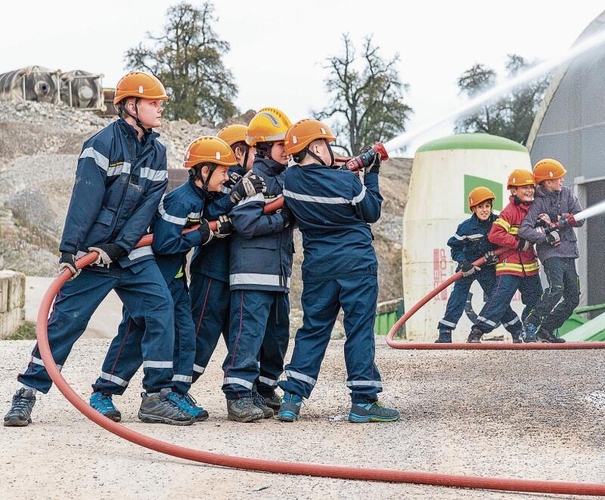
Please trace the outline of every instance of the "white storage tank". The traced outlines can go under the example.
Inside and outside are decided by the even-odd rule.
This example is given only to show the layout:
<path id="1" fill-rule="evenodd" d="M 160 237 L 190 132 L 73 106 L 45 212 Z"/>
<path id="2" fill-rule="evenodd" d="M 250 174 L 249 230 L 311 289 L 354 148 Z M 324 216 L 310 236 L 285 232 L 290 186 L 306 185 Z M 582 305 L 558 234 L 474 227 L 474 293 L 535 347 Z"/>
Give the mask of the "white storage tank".
<path id="1" fill-rule="evenodd" d="M 447 244 L 448 239 L 455 234 L 457 226 L 471 215 L 468 205 L 468 193 L 477 186 L 486 186 L 495 193 L 494 212 L 499 212 L 508 202 L 509 195 L 506 185 L 509 174 L 517 168 L 532 170 L 529 153 L 523 145 L 504 138 L 487 134 L 459 134 L 435 140 L 425 144 L 416 151 L 413 164 L 408 197 L 403 219 L 402 263 L 404 304 L 406 312 L 455 272 L 456 264 L 451 258 L 450 249 Z M 437 339 L 437 326 L 445 311 L 447 301 L 453 289 L 453 284 L 429 301 L 406 322 L 405 331 L 407 340 L 430 341 Z M 472 324 L 464 313 L 453 334 L 453 342 L 465 342 Z M 474 311 L 478 313 L 483 304 L 483 293 L 476 281 L 472 287 Z M 517 295 L 513 301 L 513 308 L 519 313 L 523 307 Z M 502 327 L 498 327 L 493 334 L 508 334 Z"/>

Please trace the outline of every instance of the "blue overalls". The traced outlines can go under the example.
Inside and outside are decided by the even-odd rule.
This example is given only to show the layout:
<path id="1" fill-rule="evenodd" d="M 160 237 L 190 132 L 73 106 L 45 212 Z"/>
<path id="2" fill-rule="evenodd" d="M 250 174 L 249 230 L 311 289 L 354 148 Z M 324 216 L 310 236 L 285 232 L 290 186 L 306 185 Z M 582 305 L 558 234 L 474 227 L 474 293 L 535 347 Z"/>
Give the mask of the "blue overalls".
<path id="1" fill-rule="evenodd" d="M 286 381 L 280 381 L 279 386 L 285 391 L 308 398 L 316 384 L 320 369 L 339 310 L 343 309 L 346 337 L 344 353 L 347 374 L 346 386 L 350 389 L 352 403 L 364 405 L 378 400 L 377 394 L 382 391 L 382 382 L 375 360 L 374 324 L 378 294 L 377 270 L 379 265 L 372 245 L 373 237 L 369 224 L 380 218 L 382 199 L 379 189 L 377 173 L 365 173 L 363 185 L 357 175 L 348 170 L 339 170 L 317 164 L 303 166 L 293 165 L 286 170 L 284 193 L 287 204 L 295 215 L 303 238 L 304 260 L 302 266 L 303 289 L 301 299 L 304 314 L 302 327 L 296 332 L 294 349 L 290 363 L 285 367 Z"/>
<path id="2" fill-rule="evenodd" d="M 272 396 L 283 371 L 283 363 L 289 340 L 289 292 L 293 253 L 293 226 L 284 227 L 284 219 L 279 213 L 263 214 L 264 205 L 281 195 L 285 166 L 273 161 L 256 155 L 252 170 L 266 181 L 267 191 L 241 201 L 231 212 L 235 232 L 231 235 L 230 256 L 230 284 L 231 296 L 230 313 L 229 352 L 223 364 L 224 377 L 223 390 L 228 400 L 250 396 L 253 390 L 264 396 Z"/>
<path id="3" fill-rule="evenodd" d="M 88 266 L 75 278 L 63 285 L 55 300 L 48 324 L 48 340 L 55 361 L 60 368 L 64 364 L 74 344 L 84 332 L 93 313 L 111 290 L 115 291 L 134 320 L 146 325 L 143 387 L 149 392 L 157 392 L 162 388 L 170 386 L 173 372 L 173 310 L 170 295 L 149 247 L 134 248 L 150 224 L 167 185 L 166 148 L 157 140 L 158 134 L 154 132 L 147 134 L 139 142 L 136 130 L 122 119 L 118 119 L 84 142 L 77 166 L 76 177 L 59 250 L 81 256 L 88 252 L 89 247 L 113 242 L 124 248 L 128 254 L 108 266 Z M 36 344 L 27 370 L 18 376 L 18 381 L 47 394 L 52 384 Z"/>
<path id="4" fill-rule="evenodd" d="M 174 367 L 171 386 L 176 393 L 185 394 L 189 391 L 192 381 L 192 375 L 195 352 L 195 328 L 191 314 L 191 307 L 185 270 L 186 256 L 190 249 L 201 244 L 200 232 L 196 231 L 182 232 L 189 227 L 199 224 L 208 193 L 195 185 L 193 179 L 188 181 L 164 196 L 160 204 L 153 225 L 153 248 L 158 266 L 171 294 L 174 313 L 174 350 L 173 363 Z M 103 364 L 102 373 L 93 386 L 93 391 L 114 394 L 123 394 L 129 382 L 140 366 L 143 358 L 141 347 L 145 345 L 144 339 L 146 334 L 145 323 L 138 322 L 124 311 L 123 319 L 113 340 Z"/>
<path id="5" fill-rule="evenodd" d="M 193 383 L 204 373 L 215 349 L 219 338 L 222 334 L 228 348 L 230 295 L 229 286 L 229 255 L 230 237 L 218 239 L 214 239 L 206 246 L 196 248 L 190 264 L 190 292 L 192 315 L 195 324 L 196 344 L 195 360 L 193 370 Z M 222 194 L 219 199 L 206 207 L 205 216 L 208 220 L 214 220 L 220 215 L 229 212 L 234 204 L 228 201 L 232 183 L 228 182 L 223 185 Z M 229 168 L 229 173 L 235 172 L 243 176 L 247 172 L 240 165 Z"/>

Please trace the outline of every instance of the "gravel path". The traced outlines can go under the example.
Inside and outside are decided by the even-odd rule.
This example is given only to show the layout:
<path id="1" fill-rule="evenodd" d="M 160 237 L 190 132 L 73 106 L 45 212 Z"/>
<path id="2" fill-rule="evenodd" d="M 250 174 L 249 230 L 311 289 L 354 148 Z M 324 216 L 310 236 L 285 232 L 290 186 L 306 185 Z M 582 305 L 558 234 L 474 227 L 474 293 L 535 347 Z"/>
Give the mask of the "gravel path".
<path id="1" fill-rule="evenodd" d="M 378 337 L 377 361 L 386 386 L 381 400 L 400 409 L 403 419 L 393 424 L 349 424 L 346 419 L 349 403 L 344 385 L 343 340 L 331 341 L 315 393 L 304 405 L 299 422 L 288 424 L 273 420 L 247 424 L 228 422 L 220 382 L 224 349 L 221 345 L 203 379 L 195 385 L 191 393 L 210 411 L 210 420 L 184 428 L 140 423 L 137 419 L 140 379 L 115 403 L 122 411 L 125 426 L 168 442 L 215 453 L 263 459 L 472 476 L 605 483 L 604 425 L 605 397 L 602 380 L 603 360 L 602 351 L 410 351 L 391 349 Z M 33 413 L 34 424 L 26 428 L 2 428 L 0 435 L 2 482 L 1 499 L 82 499 L 103 497 L 116 499 L 221 498 L 341 499 L 358 498 L 454 499 L 581 498 L 558 495 L 529 494 L 281 475 L 228 469 L 196 463 L 160 454 L 121 439 L 88 421 L 55 389 L 39 398 Z M 86 400 L 109 341 L 105 339 L 81 339 L 62 372 L 74 389 Z M 0 346 L 0 382 L 4 413 L 16 388 L 15 374 L 23 369 L 32 341 L 1 341 Z"/>

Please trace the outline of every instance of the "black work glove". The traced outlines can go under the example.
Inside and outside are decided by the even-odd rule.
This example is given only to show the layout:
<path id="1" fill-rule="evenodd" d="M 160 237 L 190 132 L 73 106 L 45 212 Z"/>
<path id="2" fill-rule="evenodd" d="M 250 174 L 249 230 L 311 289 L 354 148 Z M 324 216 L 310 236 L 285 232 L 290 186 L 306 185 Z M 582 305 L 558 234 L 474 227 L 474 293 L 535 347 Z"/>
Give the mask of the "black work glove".
<path id="1" fill-rule="evenodd" d="M 459 265 L 462 272 L 462 276 L 465 277 L 471 276 L 473 274 L 481 270 L 480 266 L 476 266 L 471 263 L 467 262 L 461 262 Z"/>
<path id="2" fill-rule="evenodd" d="M 517 248 L 517 249 L 521 251 L 525 251 L 529 249 L 531 245 L 529 241 L 525 240 L 526 239 L 519 238 L 519 242 Z"/>
<path id="3" fill-rule="evenodd" d="M 372 148 L 367 148 L 361 152 L 363 153 L 369 153 L 370 151 L 374 153 L 373 159 L 372 159 L 370 164 L 366 168 L 364 172 L 369 173 L 367 172 L 379 174 L 381 163 L 381 158 L 379 153 L 372 150 Z"/>
<path id="4" fill-rule="evenodd" d="M 223 238 L 229 235 L 233 232 L 233 226 L 230 218 L 226 215 L 220 215 L 216 223 L 217 229 L 213 231 L 213 235 L 218 238 Z"/>
<path id="5" fill-rule="evenodd" d="M 266 185 L 264 179 L 250 172 L 236 182 L 231 191 L 230 198 L 233 203 L 237 203 L 243 199 L 257 194 L 266 192 Z"/>
<path id="6" fill-rule="evenodd" d="M 282 217 L 283 221 L 283 227 L 286 228 L 291 225 L 294 221 L 294 216 L 292 212 L 287 205 L 287 204 L 284 203 L 282 207 L 279 211 L 279 213 Z"/>
<path id="7" fill-rule="evenodd" d="M 202 218 L 199 226 L 197 230 L 199 232 L 201 239 L 201 245 L 205 245 L 209 243 L 212 239 L 214 235 L 213 231 L 210 228 L 209 224 L 207 220 Z"/>
<path id="8" fill-rule="evenodd" d="M 493 251 L 488 251 L 484 256 L 485 261 L 483 265 L 492 266 L 498 263 L 499 259 L 497 255 L 495 255 Z"/>
<path id="9" fill-rule="evenodd" d="M 59 272 L 61 272 L 66 268 L 71 272 L 72 276 L 69 280 L 76 278 L 80 274 L 81 270 L 77 269 L 76 264 L 76 259 L 74 254 L 63 252 L 60 257 L 59 262 Z"/>
<path id="10" fill-rule="evenodd" d="M 556 246 L 560 245 L 561 241 L 558 231 L 550 231 L 546 236 L 546 242 L 552 246 L 556 247 Z"/>
<path id="11" fill-rule="evenodd" d="M 107 244 L 102 244 L 95 247 L 89 247 L 89 252 L 94 251 L 98 252 L 98 256 L 96 261 L 92 264 L 98 265 L 101 264 L 106 265 L 118 260 L 122 256 L 126 255 L 126 251 L 120 246 L 114 243 L 109 243 Z"/>

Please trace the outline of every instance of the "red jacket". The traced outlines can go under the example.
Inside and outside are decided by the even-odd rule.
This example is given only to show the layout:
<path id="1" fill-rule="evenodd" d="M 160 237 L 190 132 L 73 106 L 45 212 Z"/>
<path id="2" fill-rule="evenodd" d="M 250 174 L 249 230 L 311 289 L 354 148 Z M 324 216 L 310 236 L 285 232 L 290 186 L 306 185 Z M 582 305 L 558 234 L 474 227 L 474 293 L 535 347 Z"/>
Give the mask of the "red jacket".
<path id="1" fill-rule="evenodd" d="M 514 196 L 509 196 L 509 203 L 502 211 L 499 216 L 494 222 L 488 236 L 489 241 L 501 248 L 505 248 L 511 250 L 500 255 L 500 260 L 496 266 L 496 274 L 500 275 L 504 274 L 520 276 L 531 276 L 539 273 L 539 266 L 533 244 L 525 251 L 518 250 L 521 241 L 518 235 L 518 230 L 529 209 L 529 204 L 516 204 Z"/>

